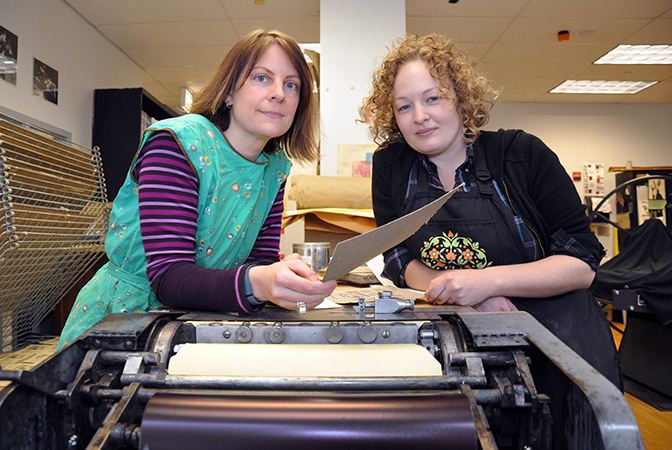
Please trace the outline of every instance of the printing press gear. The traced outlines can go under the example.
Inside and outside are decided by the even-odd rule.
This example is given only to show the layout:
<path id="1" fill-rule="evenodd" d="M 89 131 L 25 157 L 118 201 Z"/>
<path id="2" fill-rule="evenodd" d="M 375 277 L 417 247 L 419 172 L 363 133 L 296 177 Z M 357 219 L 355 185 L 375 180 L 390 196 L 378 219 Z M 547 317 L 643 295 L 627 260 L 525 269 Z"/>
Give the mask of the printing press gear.
<path id="1" fill-rule="evenodd" d="M 0 450 L 106 449 L 249 448 L 346 448 L 557 449 L 645 449 L 634 416 L 621 392 L 527 313 L 475 313 L 471 308 L 417 305 L 391 313 L 345 308 L 300 312 L 269 308 L 255 316 L 167 311 L 138 314 L 109 315 L 92 329 L 29 372 L 0 371 L 0 378 L 15 381 L 0 392 Z M 249 361 L 254 368 L 269 364 L 272 375 L 238 374 L 248 363 L 237 366 L 232 357 L 210 357 L 204 364 L 186 364 L 186 373 L 175 368 L 179 360 L 196 349 L 217 355 L 262 354 L 334 355 L 333 364 L 326 364 L 327 375 L 276 375 L 295 370 L 293 360 Z M 392 356 L 390 373 L 415 373 L 399 355 L 408 350 L 439 368 L 437 374 L 379 375 L 372 363 L 349 367 L 361 350 L 367 362 L 372 355 Z M 558 384 L 565 386 L 565 399 L 547 395 Z M 231 373 L 205 373 L 214 367 Z M 351 375 L 349 370 L 361 370 L 363 374 Z"/>

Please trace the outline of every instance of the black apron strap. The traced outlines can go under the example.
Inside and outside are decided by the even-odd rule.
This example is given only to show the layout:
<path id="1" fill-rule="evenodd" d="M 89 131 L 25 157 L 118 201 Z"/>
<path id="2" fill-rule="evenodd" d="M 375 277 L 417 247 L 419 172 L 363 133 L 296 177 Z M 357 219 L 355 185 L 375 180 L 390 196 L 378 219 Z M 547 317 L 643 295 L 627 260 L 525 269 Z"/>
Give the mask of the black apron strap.
<path id="1" fill-rule="evenodd" d="M 491 179 L 491 175 L 486 165 L 486 161 L 482 149 L 477 145 L 473 147 L 474 151 L 474 167 L 476 179 L 476 183 L 480 193 L 487 195 L 492 195 L 494 191 Z"/>

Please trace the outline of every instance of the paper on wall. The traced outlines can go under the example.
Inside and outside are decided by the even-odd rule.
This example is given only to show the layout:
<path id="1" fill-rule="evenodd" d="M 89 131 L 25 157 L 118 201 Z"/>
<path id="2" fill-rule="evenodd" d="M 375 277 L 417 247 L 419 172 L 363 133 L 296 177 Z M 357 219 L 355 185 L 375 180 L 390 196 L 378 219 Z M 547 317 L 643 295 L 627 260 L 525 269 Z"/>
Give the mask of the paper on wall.
<path id="1" fill-rule="evenodd" d="M 638 212 L 638 225 L 640 225 L 650 218 L 651 218 L 651 213 L 649 209 L 648 186 L 644 185 L 638 185 L 636 188 L 636 196 Z"/>
<path id="2" fill-rule="evenodd" d="M 666 211 L 667 202 L 666 195 L 666 187 L 664 179 L 650 179 L 648 182 L 648 207 L 650 215 L 663 221 L 664 224 L 667 224 Z"/>
<path id="3" fill-rule="evenodd" d="M 600 196 L 604 196 L 604 165 L 600 163 L 596 164 L 585 163 L 583 166 L 583 173 L 584 195 L 588 197 Z"/>

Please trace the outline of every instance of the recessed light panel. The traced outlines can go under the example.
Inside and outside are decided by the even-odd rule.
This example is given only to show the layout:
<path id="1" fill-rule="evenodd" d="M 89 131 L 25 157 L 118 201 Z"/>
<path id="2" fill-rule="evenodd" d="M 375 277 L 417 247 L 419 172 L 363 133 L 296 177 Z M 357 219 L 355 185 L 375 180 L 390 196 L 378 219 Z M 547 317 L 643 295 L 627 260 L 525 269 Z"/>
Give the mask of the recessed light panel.
<path id="1" fill-rule="evenodd" d="M 668 45 L 620 45 L 596 61 L 593 64 L 672 64 L 672 46 Z"/>
<path id="2" fill-rule="evenodd" d="M 657 81 L 650 82 L 644 81 L 613 81 L 591 80 L 568 80 L 550 91 L 550 93 L 579 94 L 633 94 L 638 92 L 657 83 Z"/>

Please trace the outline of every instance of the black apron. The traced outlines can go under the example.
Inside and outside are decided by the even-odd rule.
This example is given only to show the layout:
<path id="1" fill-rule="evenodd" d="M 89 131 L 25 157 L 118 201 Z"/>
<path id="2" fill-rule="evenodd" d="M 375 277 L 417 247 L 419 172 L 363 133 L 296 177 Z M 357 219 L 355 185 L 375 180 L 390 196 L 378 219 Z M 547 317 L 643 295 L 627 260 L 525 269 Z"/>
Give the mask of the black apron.
<path id="1" fill-rule="evenodd" d="M 490 266 L 519 264 L 535 260 L 523 244 L 512 209 L 503 202 L 493 184 L 482 153 L 479 148 L 475 148 L 474 163 L 476 187 L 469 192 L 458 191 L 445 204 L 423 227 L 405 242 L 412 255 L 434 269 L 480 269 Z M 622 383 L 617 353 L 608 321 L 597 302 L 586 288 L 547 298 L 508 298 L 519 310 L 528 312 L 532 315 L 555 335 L 617 386 L 622 388 Z M 427 172 L 418 163 L 417 187 L 411 182 L 411 191 L 403 204 L 404 214 L 417 210 L 443 195 L 445 191 L 429 188 Z"/>

